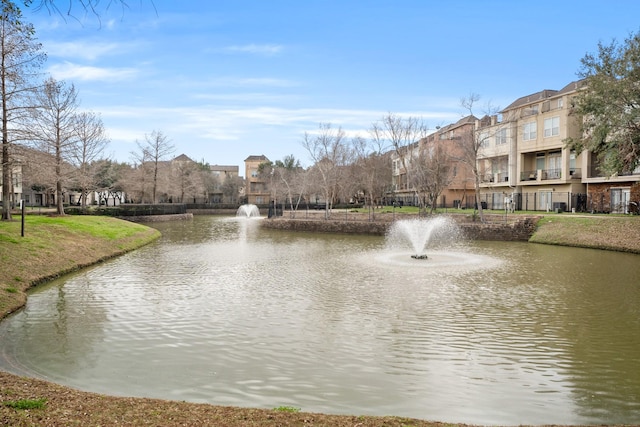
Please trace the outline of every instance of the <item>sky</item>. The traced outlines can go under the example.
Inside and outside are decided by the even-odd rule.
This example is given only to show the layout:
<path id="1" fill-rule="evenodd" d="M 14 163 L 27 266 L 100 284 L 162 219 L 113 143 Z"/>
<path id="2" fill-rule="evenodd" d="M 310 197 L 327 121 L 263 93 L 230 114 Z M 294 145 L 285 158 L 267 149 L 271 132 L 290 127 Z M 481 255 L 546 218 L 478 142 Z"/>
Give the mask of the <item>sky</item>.
<path id="1" fill-rule="evenodd" d="M 264 155 L 274 162 L 292 154 L 304 167 L 313 163 L 302 142 L 306 133 L 313 135 L 322 123 L 342 128 L 348 136 L 369 137 L 369 128 L 389 113 L 423 119 L 430 129 L 452 123 L 469 113 L 461 107 L 460 99 L 475 93 L 481 97 L 473 114 L 506 106 L 517 98 L 546 89 L 559 89 L 579 78 L 580 60 L 588 53 L 595 53 L 599 43 L 623 42 L 630 34 L 640 32 L 640 2 L 636 0 L 543 0 L 527 2 L 515 0 L 385 0 L 129 0 L 125 9 L 102 0 L 99 18 L 74 6 L 67 17 L 68 0 L 56 0 L 63 14 L 26 8 L 22 16 L 34 25 L 37 39 L 48 56 L 42 73 L 75 86 L 80 100 L 80 110 L 92 111 L 101 115 L 111 142 L 104 154 L 114 160 L 133 163 L 132 154 L 152 131 L 163 133 L 174 147 L 174 157 L 182 154 L 211 165 L 237 165 L 244 176 L 244 160 L 251 155 Z"/>

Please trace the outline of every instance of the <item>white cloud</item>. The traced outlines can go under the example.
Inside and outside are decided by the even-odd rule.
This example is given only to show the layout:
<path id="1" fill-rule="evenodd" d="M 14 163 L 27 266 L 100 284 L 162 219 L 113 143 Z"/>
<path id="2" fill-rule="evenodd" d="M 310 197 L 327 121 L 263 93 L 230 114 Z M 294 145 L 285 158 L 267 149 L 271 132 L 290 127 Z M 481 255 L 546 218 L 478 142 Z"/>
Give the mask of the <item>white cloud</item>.
<path id="1" fill-rule="evenodd" d="M 138 74 L 138 70 L 131 68 L 105 68 L 82 65 L 75 64 L 70 62 L 63 62 L 65 63 L 55 64 L 49 67 L 48 71 L 55 79 L 60 80 L 100 81 L 121 81 L 133 78 Z"/>
<path id="2" fill-rule="evenodd" d="M 209 81 L 208 84 L 212 86 L 221 87 L 276 87 L 280 88 L 285 87 L 292 87 L 299 86 L 299 83 L 291 80 L 274 78 L 264 77 L 245 78 L 239 77 L 220 77 Z"/>
<path id="3" fill-rule="evenodd" d="M 329 123 L 335 128 L 341 127 L 349 139 L 357 135 L 367 138 L 372 124 L 387 115 L 388 111 L 372 109 L 271 107 L 261 106 L 231 107 L 227 105 L 172 106 L 154 105 L 135 105 L 124 103 L 120 105 L 92 105 L 91 109 L 100 112 L 113 143 L 112 148 L 118 152 L 116 159 L 127 162 L 131 152 L 136 150 L 135 141 L 144 139 L 145 134 L 159 129 L 171 139 L 176 148 L 176 154 L 184 153 L 194 158 L 203 158 L 210 162 L 225 164 L 233 164 L 251 154 L 264 154 L 275 159 L 293 153 L 297 158 L 306 159 L 306 154 L 301 144 L 305 132 L 312 134 L 316 132 L 320 123 Z M 432 105 L 421 111 L 395 111 L 397 115 L 420 117 L 430 121 L 436 119 L 452 123 L 460 117 Z"/>
<path id="4" fill-rule="evenodd" d="M 98 58 L 106 55 L 119 54 L 125 51 L 130 51 L 132 47 L 131 42 L 125 45 L 117 43 L 107 43 L 80 41 L 82 42 L 53 42 L 49 41 L 42 44 L 49 57 L 72 58 L 77 58 L 94 61 Z"/>
<path id="5" fill-rule="evenodd" d="M 239 46 L 237 45 L 225 47 L 223 50 L 224 52 L 233 53 L 245 53 L 261 55 L 270 56 L 276 55 L 280 53 L 285 48 L 281 45 L 271 44 L 256 45 L 258 44 L 248 44 Z"/>

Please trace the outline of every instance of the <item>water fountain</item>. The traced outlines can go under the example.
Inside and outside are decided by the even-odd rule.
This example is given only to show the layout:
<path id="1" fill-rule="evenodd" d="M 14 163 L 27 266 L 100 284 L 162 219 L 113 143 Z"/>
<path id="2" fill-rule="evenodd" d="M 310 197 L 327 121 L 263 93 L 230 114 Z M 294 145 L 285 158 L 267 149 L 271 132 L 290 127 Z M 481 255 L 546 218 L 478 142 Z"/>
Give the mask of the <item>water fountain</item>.
<path id="1" fill-rule="evenodd" d="M 237 218 L 238 217 L 254 218 L 260 217 L 260 213 L 258 208 L 256 205 L 252 204 L 244 204 L 239 207 L 236 213 Z"/>
<path id="2" fill-rule="evenodd" d="M 409 245 L 413 252 L 410 258 L 422 260 L 429 259 L 425 251 L 428 246 L 434 243 L 441 244 L 445 242 L 450 243 L 456 240 L 459 235 L 459 229 L 454 221 L 446 217 L 439 216 L 434 218 L 424 219 L 421 218 L 413 219 L 400 220 L 393 223 L 387 234 L 387 240 L 388 246 L 395 247 L 401 247 Z"/>

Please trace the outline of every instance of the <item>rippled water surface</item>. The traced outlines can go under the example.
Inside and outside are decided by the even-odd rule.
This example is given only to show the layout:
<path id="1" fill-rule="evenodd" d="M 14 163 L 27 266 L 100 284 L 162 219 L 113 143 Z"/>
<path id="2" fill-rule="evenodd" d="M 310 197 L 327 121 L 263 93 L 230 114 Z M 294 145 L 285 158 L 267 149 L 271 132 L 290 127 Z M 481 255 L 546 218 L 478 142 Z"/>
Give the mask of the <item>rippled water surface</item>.
<path id="1" fill-rule="evenodd" d="M 425 262 L 385 248 L 385 240 L 379 237 L 278 232 L 260 229 L 258 220 L 198 216 L 192 221 L 153 225 L 163 232 L 162 240 L 134 252 L 54 282 L 31 294 L 26 308 L 0 324 L 1 368 L 18 373 L 35 375 L 78 388 L 105 393 L 268 408 L 286 405 L 313 412 L 410 416 L 424 419 L 482 424 L 640 424 L 640 256 L 627 254 L 526 244 L 479 242 L 432 251 Z"/>

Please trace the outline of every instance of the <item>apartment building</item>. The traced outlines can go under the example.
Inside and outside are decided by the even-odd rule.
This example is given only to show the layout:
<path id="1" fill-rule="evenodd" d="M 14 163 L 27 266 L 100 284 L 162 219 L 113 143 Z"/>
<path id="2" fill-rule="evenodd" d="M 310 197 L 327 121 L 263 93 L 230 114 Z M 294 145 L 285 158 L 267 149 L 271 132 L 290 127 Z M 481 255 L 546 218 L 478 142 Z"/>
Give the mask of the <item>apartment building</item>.
<path id="1" fill-rule="evenodd" d="M 404 152 L 392 154 L 393 193 L 396 199 L 409 204 L 417 204 L 417 197 L 410 183 L 407 170 L 423 145 L 438 143 L 443 144 L 451 154 L 451 169 L 454 176 L 449 186 L 442 193 L 437 203 L 438 207 L 474 207 L 474 177 L 469 167 L 455 159 L 461 156 L 460 145 L 470 132 L 474 135 L 473 139 L 479 146 L 477 160 L 480 182 L 480 200 L 483 206 L 491 209 L 628 213 L 634 202 L 640 202 L 640 166 L 634 171 L 607 176 L 600 170 L 597 155 L 587 151 L 578 153 L 565 145 L 566 138 L 580 139 L 581 119 L 573 110 L 573 98 L 586 87 L 584 79 L 570 83 L 559 90 L 546 89 L 517 99 L 497 114 L 480 118 L 467 116 L 457 122 L 440 128 L 422 140 L 404 148 Z"/>
<path id="2" fill-rule="evenodd" d="M 411 169 L 413 163 L 419 161 L 425 150 L 432 151 L 442 147 L 446 152 L 449 171 L 449 184 L 442 192 L 436 202 L 437 207 L 452 206 L 465 206 L 472 207 L 475 202 L 474 176 L 470 166 L 460 159 L 464 157 L 461 151 L 461 141 L 474 132 L 477 119 L 471 115 L 462 118 L 455 123 L 441 127 L 437 127 L 435 132 L 406 147 L 402 147 L 400 153 L 394 151 L 391 156 L 392 162 L 392 180 L 393 198 L 402 204 L 415 205 L 419 203 L 416 192 L 412 187 L 407 169 Z"/>
<path id="3" fill-rule="evenodd" d="M 251 155 L 245 159 L 245 193 L 246 203 L 254 204 L 258 205 L 270 203 L 270 182 L 259 174 L 259 168 L 261 163 L 269 162 L 269 159 L 263 155 Z"/>
<path id="4" fill-rule="evenodd" d="M 580 118 L 572 114 L 571 99 L 581 89 L 583 81 L 575 81 L 560 90 L 544 90 L 519 98 L 489 120 L 488 124 L 478 123 L 476 131 L 480 133 L 482 144 L 478 158 L 479 167 L 482 172 L 481 189 L 481 199 L 492 209 L 516 209 L 545 211 L 558 210 L 587 210 L 587 201 L 582 162 L 588 153 L 578 153 L 566 147 L 564 141 L 567 137 L 578 138 L 580 130 Z"/>

